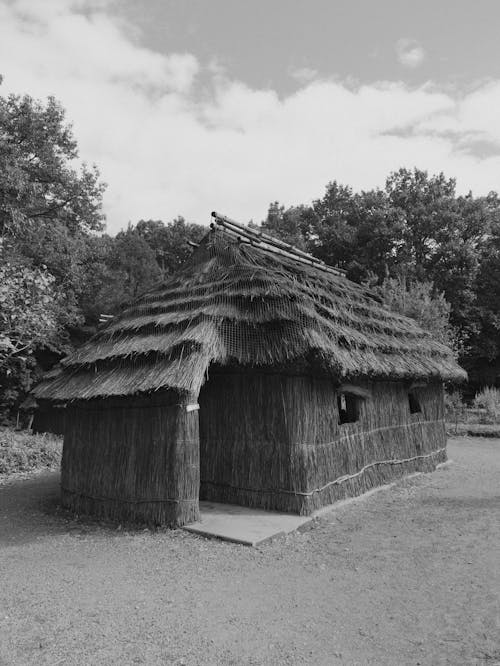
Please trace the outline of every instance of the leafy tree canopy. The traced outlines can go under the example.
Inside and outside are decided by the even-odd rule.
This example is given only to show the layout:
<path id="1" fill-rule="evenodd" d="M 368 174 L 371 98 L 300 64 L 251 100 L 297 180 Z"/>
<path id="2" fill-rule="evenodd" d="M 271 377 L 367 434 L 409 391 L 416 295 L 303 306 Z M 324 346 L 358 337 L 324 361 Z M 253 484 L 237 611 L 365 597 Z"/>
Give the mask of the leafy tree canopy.
<path id="1" fill-rule="evenodd" d="M 169 223 L 165 224 L 160 220 L 140 220 L 134 228 L 137 234 L 144 239 L 154 253 L 159 267 L 164 275 L 170 274 L 183 264 L 187 258 L 191 255 L 192 251 L 188 241 L 198 243 L 207 232 L 207 228 L 193 223 L 187 223 L 183 217 L 179 216 Z"/>
<path id="2" fill-rule="evenodd" d="M 66 320 L 63 295 L 56 287 L 54 277 L 44 268 L 32 268 L 20 262 L 4 261 L 0 266 L 0 422 L 5 416 L 5 412 L 31 387 L 32 371 L 35 367 L 35 353 L 38 349 L 54 346 L 59 350 Z"/>
<path id="3" fill-rule="evenodd" d="M 458 353 L 459 349 L 459 343 L 456 333 L 450 323 L 450 315 L 451 307 L 445 298 L 443 293 L 436 293 L 432 284 L 428 282 L 408 281 L 405 277 L 400 276 L 396 278 L 387 278 L 379 285 L 374 288 L 381 298 L 385 306 L 390 310 L 415 319 L 422 328 L 430 332 L 435 339 L 449 346 Z"/>
<path id="4" fill-rule="evenodd" d="M 263 231 L 296 247 L 302 250 L 306 250 L 306 218 L 305 214 L 306 208 L 302 206 L 292 207 L 287 209 L 277 201 L 270 204 L 266 219 L 262 222 L 261 227 Z"/>
<path id="5" fill-rule="evenodd" d="M 100 182 L 97 168 L 84 165 L 78 169 L 73 165 L 78 155 L 77 144 L 72 133 L 71 126 L 65 123 L 65 111 L 53 97 L 49 97 L 45 104 L 26 95 L 22 96 L 12 94 L 7 97 L 0 97 L 0 232 L 3 236 L 16 235 L 23 220 L 56 220 L 64 224 L 69 230 L 98 231 L 103 229 L 102 198 L 105 186 Z"/>
<path id="6" fill-rule="evenodd" d="M 103 230 L 102 198 L 105 187 L 100 181 L 97 167 L 77 166 L 78 150 L 70 125 L 65 121 L 65 110 L 52 96 L 44 103 L 26 95 L 10 95 L 6 97 L 0 96 L 0 235 L 2 239 L 2 257 L 22 257 L 34 267 L 46 267 L 65 296 L 69 323 L 78 324 L 81 320 L 79 302 L 86 285 L 85 267 L 88 263 L 88 240 L 92 233 Z"/>

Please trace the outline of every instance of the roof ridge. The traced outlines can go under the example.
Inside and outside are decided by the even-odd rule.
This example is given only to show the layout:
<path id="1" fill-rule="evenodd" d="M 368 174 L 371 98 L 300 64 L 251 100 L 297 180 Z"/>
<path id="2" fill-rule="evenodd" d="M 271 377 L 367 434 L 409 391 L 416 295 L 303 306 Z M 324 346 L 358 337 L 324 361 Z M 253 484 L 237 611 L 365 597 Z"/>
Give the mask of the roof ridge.
<path id="1" fill-rule="evenodd" d="M 228 232 L 233 235 L 241 242 L 250 244 L 259 248 L 267 252 L 288 258 L 338 276 L 345 277 L 346 271 L 339 268 L 330 266 L 323 261 L 315 257 L 311 254 L 303 251 L 290 244 L 275 238 L 261 231 L 254 230 L 214 211 L 210 214 L 214 219 L 216 224 L 222 227 Z M 210 228 L 215 229 L 215 224 L 212 223 Z"/>

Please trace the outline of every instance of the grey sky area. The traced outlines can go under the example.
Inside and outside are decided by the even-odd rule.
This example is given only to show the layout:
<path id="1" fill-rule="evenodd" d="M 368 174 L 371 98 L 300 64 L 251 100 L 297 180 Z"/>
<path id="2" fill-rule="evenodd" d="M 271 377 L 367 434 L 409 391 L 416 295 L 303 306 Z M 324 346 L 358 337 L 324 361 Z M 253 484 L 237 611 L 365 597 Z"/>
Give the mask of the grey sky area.
<path id="1" fill-rule="evenodd" d="M 414 85 L 429 80 L 456 86 L 468 85 L 478 79 L 500 75 L 499 45 L 500 3 L 496 0 L 376 0 L 277 0 L 248 2 L 244 0 L 150 0 L 145 3 L 129 0 L 119 10 L 143 31 L 141 40 L 157 51 L 189 51 L 208 62 L 215 58 L 231 75 L 257 87 L 272 87 L 281 92 L 290 92 L 298 83 L 289 75 L 306 67 L 324 76 L 352 77 L 359 82 L 402 79 Z M 423 46 L 425 56 L 420 66 L 406 67 L 396 58 L 396 44 L 400 39 L 416 40 Z"/>

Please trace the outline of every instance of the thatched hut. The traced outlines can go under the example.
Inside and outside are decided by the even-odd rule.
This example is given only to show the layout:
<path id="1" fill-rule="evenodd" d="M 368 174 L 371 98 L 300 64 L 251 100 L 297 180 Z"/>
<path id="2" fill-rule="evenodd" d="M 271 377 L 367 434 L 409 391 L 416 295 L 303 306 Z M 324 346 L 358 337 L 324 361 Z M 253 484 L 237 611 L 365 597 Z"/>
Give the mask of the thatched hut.
<path id="1" fill-rule="evenodd" d="M 120 316 L 111 320 L 97 335 L 64 361 L 62 373 L 43 382 L 36 390 L 37 399 L 67 403 L 62 468 L 62 502 L 66 507 L 107 518 L 180 526 L 199 518 L 199 498 L 304 514 L 340 499 L 357 494 L 411 472 L 431 470 L 446 458 L 442 382 L 465 377 L 449 349 L 431 338 L 414 321 L 387 311 L 372 293 L 349 280 L 340 272 L 286 245 L 218 217 L 216 224 L 178 273 L 131 304 Z"/>

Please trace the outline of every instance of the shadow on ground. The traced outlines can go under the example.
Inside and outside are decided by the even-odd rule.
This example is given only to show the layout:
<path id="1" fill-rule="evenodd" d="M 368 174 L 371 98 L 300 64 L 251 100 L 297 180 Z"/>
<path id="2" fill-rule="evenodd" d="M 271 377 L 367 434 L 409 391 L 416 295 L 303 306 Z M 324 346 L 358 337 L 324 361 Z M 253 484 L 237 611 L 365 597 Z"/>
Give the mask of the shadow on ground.
<path id="1" fill-rule="evenodd" d="M 63 509 L 60 504 L 60 471 L 45 471 L 28 478 L 14 478 L 0 485 L 0 546 L 15 546 L 32 542 L 47 537 L 63 534 L 85 535 L 90 533 L 111 535 L 116 532 L 116 526 L 95 521 L 87 517 L 78 517 Z"/>

